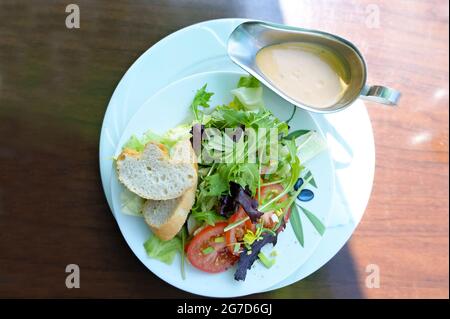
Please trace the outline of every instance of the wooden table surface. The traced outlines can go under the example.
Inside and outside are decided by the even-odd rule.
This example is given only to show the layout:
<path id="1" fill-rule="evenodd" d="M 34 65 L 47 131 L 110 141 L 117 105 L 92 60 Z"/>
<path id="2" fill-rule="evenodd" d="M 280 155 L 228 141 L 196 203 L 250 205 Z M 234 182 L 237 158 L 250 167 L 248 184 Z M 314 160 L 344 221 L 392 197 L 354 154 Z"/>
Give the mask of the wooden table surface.
<path id="1" fill-rule="evenodd" d="M 149 272 L 134 256 L 123 239 L 103 195 L 98 166 L 99 134 L 105 110 L 114 89 L 127 68 L 149 47 L 165 36 L 181 28 L 200 21 L 228 17 L 241 17 L 262 19 L 329 31 L 348 38 L 360 48 L 368 62 L 370 83 L 380 83 L 398 88 L 403 94 L 400 107 L 394 110 L 368 103 L 376 144 L 376 171 L 373 192 L 362 222 L 347 245 L 324 267 L 303 281 L 282 289 L 253 296 L 275 298 L 390 298 L 449 297 L 449 23 L 449 3 L 443 0 L 349 1 L 231 1 L 227 0 L 213 1 L 76 1 L 81 10 L 81 28 L 69 30 L 65 26 L 65 6 L 73 1 L 32 1 L 0 0 L 0 297 L 110 297 L 139 298 L 192 296 L 168 285 Z M 72 262 L 81 266 L 81 289 L 67 289 L 65 267 Z M 367 264 L 377 264 L 380 269 L 381 286 L 377 289 L 365 288 Z"/>

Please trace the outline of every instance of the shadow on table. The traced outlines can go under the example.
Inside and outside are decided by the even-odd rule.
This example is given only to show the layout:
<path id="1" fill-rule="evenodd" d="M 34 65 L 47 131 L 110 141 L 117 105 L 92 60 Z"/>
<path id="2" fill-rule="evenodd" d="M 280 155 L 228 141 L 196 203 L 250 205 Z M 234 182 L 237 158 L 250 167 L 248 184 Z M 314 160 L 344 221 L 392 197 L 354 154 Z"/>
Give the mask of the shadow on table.
<path id="1" fill-rule="evenodd" d="M 364 298 L 364 295 L 360 288 L 359 282 L 361 281 L 360 275 L 355 267 L 351 253 L 348 244 L 342 248 L 338 254 L 323 267 L 316 272 L 301 281 L 286 287 L 265 293 L 257 294 L 250 296 L 252 298 L 328 298 Z"/>

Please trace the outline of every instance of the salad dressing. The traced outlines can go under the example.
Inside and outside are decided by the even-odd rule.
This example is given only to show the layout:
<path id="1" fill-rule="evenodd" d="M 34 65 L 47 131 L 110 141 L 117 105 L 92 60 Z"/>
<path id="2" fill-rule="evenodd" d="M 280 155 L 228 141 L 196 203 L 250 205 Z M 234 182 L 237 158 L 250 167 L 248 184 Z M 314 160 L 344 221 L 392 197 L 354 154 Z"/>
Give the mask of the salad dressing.
<path id="1" fill-rule="evenodd" d="M 260 50 L 256 56 L 256 64 L 265 77 L 288 96 L 300 103 L 317 108 L 326 108 L 331 106 L 338 102 L 346 91 L 350 78 L 349 73 L 342 60 L 334 53 L 325 47 L 317 44 L 298 42 L 287 42 L 266 47 Z"/>

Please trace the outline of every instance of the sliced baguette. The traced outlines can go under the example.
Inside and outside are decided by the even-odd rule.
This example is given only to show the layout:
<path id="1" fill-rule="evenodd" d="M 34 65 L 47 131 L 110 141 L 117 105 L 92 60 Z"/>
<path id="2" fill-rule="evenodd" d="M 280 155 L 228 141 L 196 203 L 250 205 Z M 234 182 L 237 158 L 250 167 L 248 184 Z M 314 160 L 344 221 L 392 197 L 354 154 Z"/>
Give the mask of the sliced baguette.
<path id="1" fill-rule="evenodd" d="M 185 222 L 190 211 L 195 201 L 195 196 L 197 185 L 197 179 L 193 186 L 189 189 L 180 197 L 173 199 L 155 201 L 157 200 L 147 200 L 143 208 L 143 214 L 146 222 L 156 236 L 157 236 L 162 240 L 170 240 L 178 233 Z M 197 166 L 195 159 L 195 155 L 189 141 L 182 143 L 177 143 L 172 149 L 172 159 L 177 162 L 181 162 L 194 163 L 196 170 Z"/>
<path id="2" fill-rule="evenodd" d="M 190 211 L 195 201 L 196 185 L 188 190 L 181 196 L 175 199 L 155 201 L 156 200 L 147 200 L 143 208 L 143 215 L 146 222 L 156 236 L 163 240 L 170 240 L 178 233 L 185 222 Z"/>
<path id="3" fill-rule="evenodd" d="M 131 149 L 125 149 L 118 157 L 117 162 L 118 178 L 130 191 L 145 199 L 160 200 L 165 200 L 174 199 L 182 195 L 197 183 L 197 165 L 194 160 L 194 154 L 189 139 L 178 143 L 174 146 L 172 158 L 169 154 L 167 149 L 164 145 L 152 142 L 148 143 L 141 154 Z"/>

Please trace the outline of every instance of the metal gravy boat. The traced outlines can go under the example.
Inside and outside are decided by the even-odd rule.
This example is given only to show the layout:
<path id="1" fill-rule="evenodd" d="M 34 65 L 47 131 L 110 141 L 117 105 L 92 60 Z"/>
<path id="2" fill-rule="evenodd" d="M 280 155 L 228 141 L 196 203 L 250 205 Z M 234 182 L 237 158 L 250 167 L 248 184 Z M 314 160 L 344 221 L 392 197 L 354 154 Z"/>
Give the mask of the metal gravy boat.
<path id="1" fill-rule="evenodd" d="M 367 84 L 367 66 L 361 53 L 351 42 L 338 36 L 323 32 L 258 21 L 249 21 L 241 24 L 232 32 L 228 40 L 227 49 L 229 57 L 234 62 L 280 96 L 291 103 L 305 110 L 321 113 L 329 113 L 341 110 L 352 104 L 356 99 L 360 98 L 392 106 L 398 103 L 400 96 L 399 91 L 383 86 Z M 256 64 L 256 53 L 265 47 L 286 42 L 304 42 L 316 44 L 323 46 L 336 54 L 346 66 L 350 75 L 350 81 L 346 90 L 339 100 L 334 104 L 326 108 L 318 108 L 293 99 L 281 90 L 261 72 Z"/>

